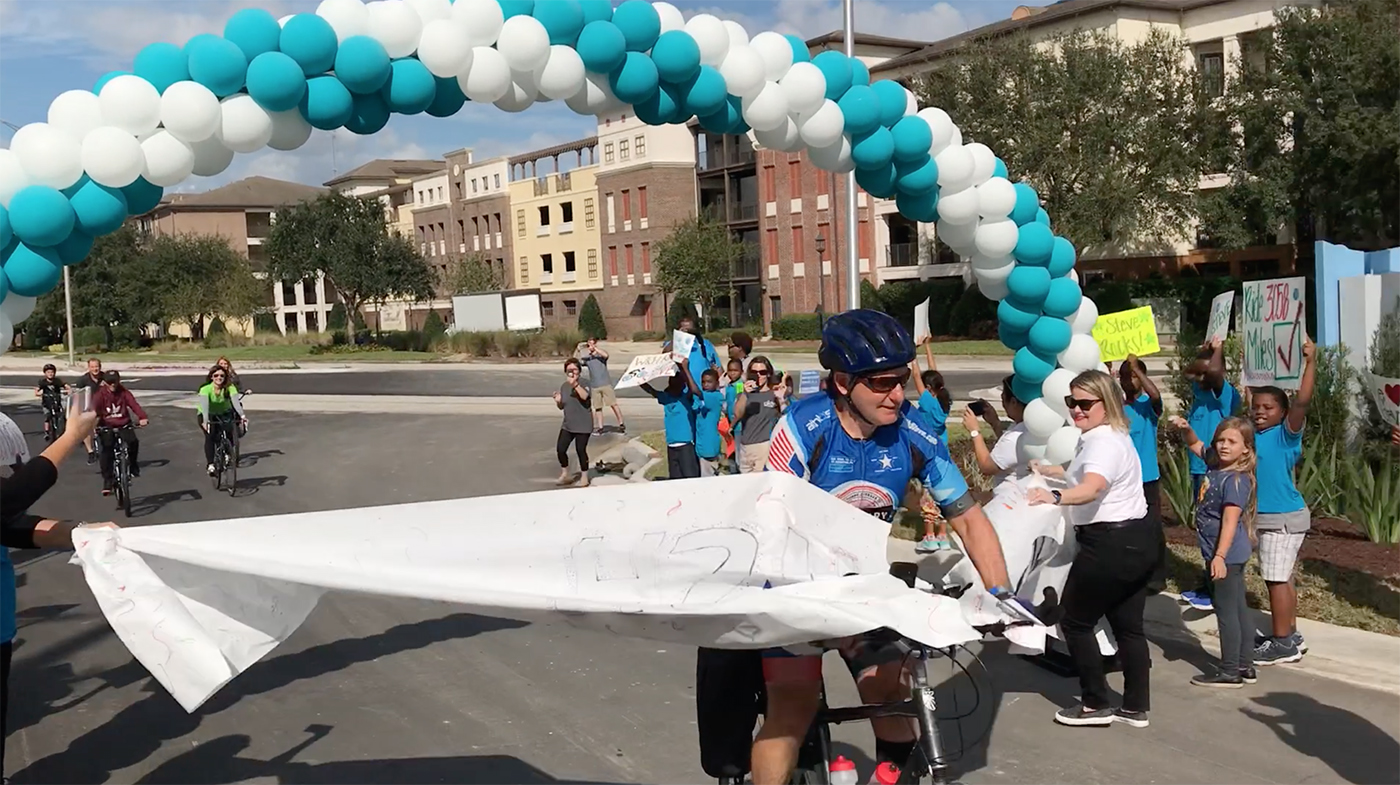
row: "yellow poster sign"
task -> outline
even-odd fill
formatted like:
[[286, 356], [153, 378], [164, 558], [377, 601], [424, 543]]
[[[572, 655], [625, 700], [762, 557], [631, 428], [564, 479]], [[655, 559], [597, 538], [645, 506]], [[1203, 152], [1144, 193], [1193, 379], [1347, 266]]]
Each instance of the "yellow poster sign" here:
[[1161, 352], [1152, 307], [1145, 306], [1138, 308], [1100, 316], [1091, 333], [1100, 346], [1102, 360], [1106, 362], [1123, 360], [1130, 354], [1141, 357]]

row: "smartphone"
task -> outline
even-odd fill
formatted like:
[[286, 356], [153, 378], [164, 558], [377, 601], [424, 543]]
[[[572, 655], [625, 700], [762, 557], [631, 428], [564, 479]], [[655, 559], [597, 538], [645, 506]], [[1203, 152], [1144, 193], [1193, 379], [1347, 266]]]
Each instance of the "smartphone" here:
[[89, 387], [74, 388], [72, 395], [73, 402], [79, 413], [84, 413], [93, 411], [93, 389]]
[[968, 407], [969, 409], [975, 416], [982, 417], [986, 416], [989, 405], [985, 400], [977, 400], [970, 403]]

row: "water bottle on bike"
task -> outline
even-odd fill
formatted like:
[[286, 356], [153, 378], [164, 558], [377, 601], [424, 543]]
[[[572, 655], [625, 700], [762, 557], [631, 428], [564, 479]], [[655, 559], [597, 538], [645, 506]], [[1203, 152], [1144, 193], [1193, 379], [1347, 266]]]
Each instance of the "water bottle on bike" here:
[[901, 772], [899, 767], [887, 761], [880, 763], [869, 781], [868, 785], [894, 785], [898, 782]]
[[843, 756], [839, 756], [829, 764], [829, 782], [833, 785], [858, 785], [858, 774], [854, 763]]

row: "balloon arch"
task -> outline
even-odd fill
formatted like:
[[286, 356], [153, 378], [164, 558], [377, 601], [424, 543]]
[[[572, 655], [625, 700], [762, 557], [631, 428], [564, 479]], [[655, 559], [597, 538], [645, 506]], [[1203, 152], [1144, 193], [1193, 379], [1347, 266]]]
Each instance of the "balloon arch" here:
[[152, 211], [165, 191], [193, 175], [214, 176], [228, 168], [235, 153], [298, 149], [316, 129], [371, 135], [384, 127], [392, 113], [451, 117], [469, 100], [520, 113], [536, 102], [561, 100], [580, 115], [602, 115], [628, 108], [649, 125], [683, 123], [694, 117], [711, 133], [752, 133], [759, 145], [788, 152], [804, 151], [823, 170], [854, 173], [860, 186], [874, 197], [895, 199], [901, 215], [936, 225], [939, 238], [971, 261], [981, 292], [998, 302], [999, 337], [1014, 352], [1014, 393], [1025, 402], [1030, 451], [1056, 459], [1071, 454], [1079, 433], [1068, 425], [1062, 400], [1075, 373], [1100, 366], [1100, 350], [1091, 334], [1098, 310], [1078, 286], [1073, 244], [1055, 234], [1032, 186], [1010, 181], [1005, 165], [984, 144], [965, 143], [947, 111], [919, 107], [914, 96], [896, 81], [872, 81], [864, 63], [831, 50], [812, 57], [802, 39], [767, 31], [750, 37], [741, 25], [703, 13], [687, 19], [668, 2], [583, 0], [323, 0], [316, 11], [277, 19], [264, 10], [244, 9], [229, 19], [222, 36], [202, 33], [181, 46], [156, 42], [137, 53], [131, 71], [105, 74], [91, 90], [69, 90], [52, 101], [46, 121], [19, 128], [0, 160], [0, 347], [9, 347], [14, 328], [60, 280], [62, 267], [82, 262], [97, 236], [116, 231], [128, 217]]

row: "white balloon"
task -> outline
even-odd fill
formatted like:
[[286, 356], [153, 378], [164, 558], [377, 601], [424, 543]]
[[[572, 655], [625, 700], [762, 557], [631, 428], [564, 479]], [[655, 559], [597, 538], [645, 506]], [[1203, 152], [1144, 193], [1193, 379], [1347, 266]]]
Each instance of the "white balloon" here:
[[[940, 192], [938, 204], [938, 212], [941, 218], [940, 223], [972, 225], [968, 232], [975, 232], [975, 226], [978, 216], [978, 201], [975, 189], [971, 188], [965, 188], [951, 192]], [[974, 234], [968, 237], [968, 245], [972, 245]]]
[[322, 0], [316, 10], [316, 14], [326, 20], [336, 32], [338, 41], [342, 42], [351, 36], [366, 35], [369, 29], [368, 12], [362, 0]]
[[1037, 399], [1027, 404], [1024, 411], [1023, 420], [1029, 434], [1040, 440], [1046, 440], [1057, 430], [1065, 425], [1065, 419], [1050, 407], [1044, 399]]
[[729, 50], [719, 69], [726, 83], [727, 90], [730, 94], [742, 97], [748, 97], [761, 91], [766, 84], [765, 76], [766, 70], [762, 56], [750, 46]]
[[601, 74], [587, 73], [583, 85], [575, 95], [565, 100], [566, 105], [577, 114], [596, 116], [609, 113], [620, 108], [621, 102], [613, 95], [606, 75]]
[[499, 108], [508, 112], [517, 113], [525, 110], [535, 103], [538, 93], [538, 89], [533, 74], [513, 72], [511, 83], [505, 95], [494, 103]]
[[702, 64], [717, 67], [723, 62], [730, 48], [730, 36], [723, 22], [713, 15], [701, 13], [691, 18], [685, 24], [684, 31], [693, 37], [700, 48]]
[[837, 143], [824, 147], [810, 147], [807, 153], [814, 165], [826, 171], [838, 173], [854, 172], [855, 164], [851, 155], [851, 146], [849, 138], [842, 134]]
[[146, 160], [141, 141], [125, 130], [111, 126], [104, 126], [93, 130], [83, 139], [81, 157], [83, 167], [92, 180], [102, 185], [116, 188], [128, 186], [145, 172]]
[[1077, 374], [1065, 368], [1055, 368], [1042, 384], [1042, 394], [1048, 405], [1058, 413], [1066, 422], [1070, 422], [1070, 411], [1063, 401], [1070, 393], [1070, 385]]
[[451, 9], [452, 4], [451, 0], [407, 0], [408, 3], [418, 15], [423, 25], [436, 21], [450, 19], [452, 14]]
[[288, 21], [293, 18], [294, 15], [286, 15], [278, 19], [278, 23], [280, 27], [285, 27]]
[[919, 109], [917, 97], [911, 92], [906, 89], [906, 108], [903, 116], [912, 116], [917, 115]]
[[729, 20], [724, 20], [723, 23], [729, 36], [729, 45], [730, 49], [747, 46], [750, 40], [749, 35], [744, 27], [737, 22]]
[[1017, 441], [1017, 457], [1019, 465], [1025, 465], [1034, 460], [1045, 460], [1048, 445], [1046, 440], [1035, 437], [1028, 433]]
[[1069, 347], [1059, 354], [1058, 358], [1060, 366], [1077, 374], [1085, 371], [1097, 369], [1101, 362], [1101, 355], [1099, 345], [1091, 335], [1077, 334], [1072, 337]]
[[204, 140], [192, 143], [194, 158], [193, 175], [208, 177], [220, 174], [227, 169], [234, 159], [234, 152], [225, 146], [219, 138], [212, 136]]
[[991, 257], [1003, 257], [1011, 253], [1015, 248], [1019, 235], [1019, 230], [1015, 222], [1005, 218], [997, 220], [984, 220], [979, 222], [976, 227], [975, 245], [979, 254]]
[[978, 186], [989, 181], [995, 169], [996, 157], [989, 147], [983, 144], [975, 142], [964, 147], [971, 157], [973, 162], [971, 177], [971, 183]]
[[9, 292], [0, 306], [0, 310], [9, 318], [12, 324], [20, 324], [33, 313], [37, 303], [37, 298], [24, 296]]
[[1073, 460], [1077, 452], [1082, 433], [1077, 427], [1070, 425], [1065, 425], [1055, 431], [1048, 439], [1045, 454], [1045, 460], [1051, 464], [1066, 465]]
[[191, 146], [164, 131], [160, 131], [140, 144], [146, 159], [146, 169], [145, 178], [154, 185], [165, 187], [173, 187], [192, 175], [195, 162], [194, 152]]
[[80, 141], [90, 131], [102, 124], [102, 114], [100, 100], [97, 95], [87, 90], [70, 90], [62, 93], [51, 102], [47, 115], [48, 124], [71, 134]]
[[998, 280], [984, 280], [982, 274], [977, 274], [979, 291], [987, 298], [994, 301], [1000, 301], [1009, 295], [1009, 287], [1004, 279]]
[[[506, 95], [511, 90], [512, 76], [511, 68], [502, 52], [488, 46], [478, 46], [473, 48], [470, 68], [458, 76], [459, 85], [468, 99], [480, 103], [493, 103]], [[455, 7], [467, 0], [459, 0]]]
[[[941, 190], [960, 191], [970, 186], [975, 163], [969, 151], [965, 147], [949, 145], [935, 157], [938, 171], [938, 183]], [[976, 201], [975, 191], [972, 198]], [[940, 215], [942, 210], [940, 203]]]
[[103, 87], [99, 95], [104, 124], [119, 127], [136, 136], [150, 132], [159, 125], [161, 109], [160, 94], [151, 83], [136, 75], [121, 75], [110, 80]]
[[983, 218], [994, 219], [1003, 219], [1010, 215], [1016, 203], [1016, 190], [1008, 179], [1000, 177], [994, 177], [977, 186], [979, 205], [979, 213]]
[[747, 97], [742, 100], [742, 113], [746, 123], [756, 130], [771, 130], [783, 127], [788, 118], [788, 106], [785, 95], [777, 83], [769, 81], [759, 93], [751, 97]]
[[779, 84], [787, 98], [790, 112], [801, 115], [813, 112], [825, 102], [826, 80], [820, 69], [809, 62], [793, 64]]
[[496, 43], [503, 28], [504, 18], [503, 12], [497, 0], [456, 0], [452, 6], [452, 18], [463, 24], [469, 35], [469, 45], [473, 47], [489, 47]]
[[468, 69], [471, 63], [472, 49], [469, 43], [471, 36], [465, 24], [453, 19], [437, 19], [426, 24], [420, 37], [417, 54], [418, 58], [429, 71], [438, 77], [445, 78], [455, 77]]
[[583, 86], [586, 70], [580, 55], [571, 47], [564, 45], [555, 45], [550, 48], [549, 60], [535, 75], [539, 94], [551, 100], [562, 100], [567, 99], [578, 93]]
[[221, 103], [221, 124], [217, 136], [227, 148], [239, 153], [252, 153], [265, 147], [271, 138], [273, 128], [270, 114], [249, 95], [241, 93], [226, 97]]
[[[962, 248], [975, 248], [977, 225], [975, 221], [971, 222], [957, 223], [951, 220], [940, 212], [940, 219], [935, 226], [935, 237], [955, 250]], [[940, 209], [943, 204], [940, 199]]]
[[221, 105], [218, 97], [205, 86], [193, 81], [182, 81], [170, 85], [161, 98], [161, 118], [163, 127], [177, 138], [190, 143], [206, 140], [218, 132], [221, 121]]
[[1073, 334], [1090, 335], [1099, 317], [1099, 312], [1095, 303], [1089, 297], [1083, 297], [1077, 310], [1069, 319]]
[[0, 206], [8, 206], [11, 198], [14, 194], [31, 184], [18, 159], [11, 150], [0, 148]]
[[775, 32], [767, 31], [754, 36], [749, 45], [764, 59], [766, 71], [766, 80], [771, 81], [778, 81], [785, 77], [794, 64], [793, 59], [794, 52], [790, 41], [784, 36]]
[[787, 152], [799, 152], [804, 146], [797, 123], [789, 116], [783, 125], [767, 130], [754, 130], [753, 134], [756, 141], [765, 148]]
[[845, 118], [838, 105], [832, 100], [824, 99], [821, 105], [813, 112], [800, 116], [798, 125], [803, 140], [810, 148], [830, 148], [843, 137]]
[[993, 257], [978, 255], [972, 258], [971, 265], [980, 280], [991, 280], [1000, 282], [1006, 280], [1015, 266], [1015, 259], [1008, 257]]
[[930, 154], [936, 156], [948, 146], [955, 130], [955, 125], [947, 112], [940, 108], [934, 107], [929, 107], [919, 110], [918, 115], [927, 122], [932, 132], [933, 140], [930, 149]]
[[301, 114], [298, 108], [286, 111], [270, 113], [274, 130], [268, 143], [268, 147], [281, 151], [291, 151], [299, 148], [307, 142], [311, 135], [313, 128]]
[[529, 72], [543, 66], [549, 57], [550, 50], [549, 35], [543, 24], [533, 17], [520, 15], [506, 20], [499, 35], [497, 48], [505, 57], [512, 70]]
[[367, 34], [383, 45], [390, 58], [401, 58], [409, 56], [416, 50], [423, 28], [423, 22], [414, 9], [406, 0], [377, 0], [366, 5], [368, 30]]
[[683, 30], [685, 26], [684, 14], [675, 6], [667, 2], [654, 2], [653, 7], [660, 17], [662, 33], [674, 30]]
[[31, 184], [44, 185], [58, 189], [64, 189], [78, 182], [83, 173], [81, 158], [81, 141], [68, 132], [44, 123], [30, 123], [16, 131], [10, 141], [10, 149], [17, 157]]
[[953, 146], [958, 147], [963, 146], [963, 136], [960, 128], [954, 125], [952, 131], [952, 135], [949, 141], [949, 146]]

